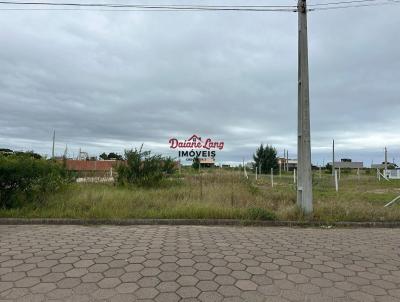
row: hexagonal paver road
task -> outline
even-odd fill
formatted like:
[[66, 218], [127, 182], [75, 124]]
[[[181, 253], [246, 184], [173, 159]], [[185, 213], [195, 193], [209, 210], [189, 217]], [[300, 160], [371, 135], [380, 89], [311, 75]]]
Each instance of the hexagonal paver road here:
[[177, 301], [248, 301], [252, 302], [263, 301], [400, 301], [400, 229], [305, 229], [250, 227], [159, 226], [72, 226], [38, 225], [0, 226], [0, 301], [158, 301], [162, 302]]

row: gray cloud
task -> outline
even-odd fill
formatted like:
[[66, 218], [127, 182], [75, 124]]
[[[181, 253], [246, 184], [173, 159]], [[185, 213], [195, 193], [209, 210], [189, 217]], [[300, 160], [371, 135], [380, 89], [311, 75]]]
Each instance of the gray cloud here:
[[[185, 138], [194, 133], [225, 141], [226, 150], [218, 154], [218, 160], [241, 161], [243, 156], [249, 159], [256, 146], [262, 142], [272, 144], [282, 153], [285, 147], [294, 157], [296, 152], [297, 70], [297, 13], [246, 13], [192, 12], [188, 13], [132, 12], [31, 12], [1, 12], [0, 17], [0, 145], [17, 149], [33, 149], [42, 153], [50, 154], [52, 130], [57, 130], [57, 152], [61, 155], [67, 143], [72, 154], [80, 147], [95, 155], [101, 152], [118, 151], [143, 143], [156, 151], [171, 155], [167, 143], [170, 137]], [[399, 6], [365, 8], [309, 13], [310, 97], [311, 101], [313, 162], [329, 161], [331, 138], [337, 139], [338, 155], [366, 161], [381, 161], [383, 146], [388, 145], [391, 157], [400, 157], [400, 140], [397, 136], [400, 88], [398, 84], [400, 77]]]

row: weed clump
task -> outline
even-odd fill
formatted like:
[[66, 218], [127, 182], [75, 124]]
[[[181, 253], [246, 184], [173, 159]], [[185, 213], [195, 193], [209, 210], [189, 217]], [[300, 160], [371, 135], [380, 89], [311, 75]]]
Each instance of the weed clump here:
[[248, 208], [246, 214], [246, 218], [250, 220], [275, 220], [276, 218], [275, 214], [266, 210], [267, 209], [261, 208]]

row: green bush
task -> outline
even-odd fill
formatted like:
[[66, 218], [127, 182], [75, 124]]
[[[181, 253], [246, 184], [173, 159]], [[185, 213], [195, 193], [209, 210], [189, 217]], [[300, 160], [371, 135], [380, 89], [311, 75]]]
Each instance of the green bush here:
[[118, 177], [118, 184], [133, 184], [141, 186], [151, 186], [158, 185], [162, 180], [166, 174], [172, 174], [175, 169], [175, 162], [169, 157], [165, 158], [157, 154], [152, 156], [151, 151], [143, 151], [142, 148], [138, 149], [125, 150], [125, 155], [126, 165], [122, 164], [117, 167]]
[[332, 165], [331, 164], [327, 164], [324, 171], [325, 174], [332, 174]]
[[176, 164], [173, 158], [170, 157], [166, 157], [162, 159], [162, 168], [164, 173], [167, 174], [171, 175], [172, 174], [176, 171]]
[[67, 180], [67, 174], [64, 168], [56, 162], [37, 158], [28, 153], [20, 153], [6, 156], [0, 155], [0, 206], [3, 208], [9, 208], [21, 206], [29, 202], [38, 202], [43, 201], [46, 194], [58, 190]]
[[275, 214], [268, 211], [262, 208], [248, 208], [247, 211], [247, 219], [254, 220], [275, 220], [276, 218]]
[[200, 166], [200, 161], [199, 157], [195, 157], [193, 160], [192, 164], [192, 168], [196, 170], [198, 170]]

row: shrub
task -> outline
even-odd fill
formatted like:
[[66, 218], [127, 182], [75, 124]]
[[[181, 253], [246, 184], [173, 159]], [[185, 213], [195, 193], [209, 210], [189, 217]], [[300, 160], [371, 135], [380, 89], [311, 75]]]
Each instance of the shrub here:
[[332, 174], [332, 165], [331, 164], [327, 164], [325, 168], [325, 171], [323, 171], [327, 174]]
[[126, 165], [120, 165], [117, 167], [118, 177], [118, 184], [135, 184], [141, 186], [153, 186], [159, 184], [163, 178], [165, 174], [172, 174], [175, 169], [175, 164], [169, 156], [165, 158], [158, 154], [151, 155], [151, 151], [143, 151], [142, 148], [138, 149], [125, 150], [125, 155]]
[[262, 208], [248, 208], [247, 211], [247, 219], [254, 220], [275, 220], [276, 218], [275, 214], [268, 211]]
[[21, 153], [6, 156], [0, 155], [0, 207], [7, 208], [16, 207], [28, 202], [43, 201], [46, 193], [53, 192], [60, 188], [62, 184], [66, 182], [67, 178], [67, 174], [64, 168], [56, 162], [37, 158], [28, 153]]
[[163, 168], [163, 172], [167, 174], [172, 174], [174, 173], [176, 169], [176, 165], [174, 159], [170, 157], [167, 157], [163, 159], [163, 163], [162, 168]]
[[200, 166], [200, 161], [199, 157], [195, 157], [193, 160], [192, 164], [192, 168], [196, 170], [198, 170]]

